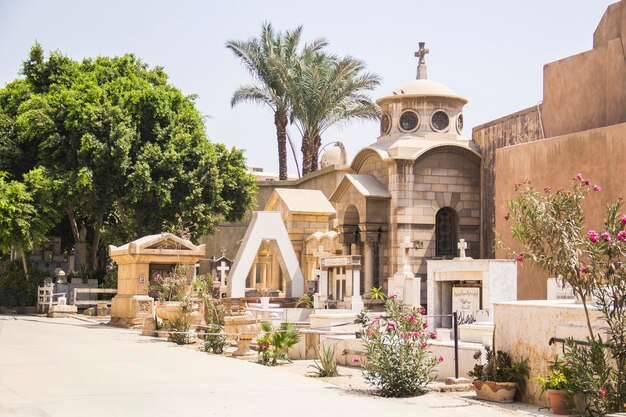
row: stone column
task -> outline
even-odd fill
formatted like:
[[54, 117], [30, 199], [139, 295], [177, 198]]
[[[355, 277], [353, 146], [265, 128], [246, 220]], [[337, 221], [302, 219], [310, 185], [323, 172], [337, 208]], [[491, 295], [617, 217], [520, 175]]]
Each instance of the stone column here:
[[360, 232], [364, 246], [364, 251], [362, 260], [364, 280], [364, 284], [363, 293], [366, 294], [370, 291], [374, 283], [374, 244], [378, 242], [379, 238], [379, 230], [380, 226], [377, 224], [371, 224], [368, 223], [359, 225]]
[[354, 242], [354, 233], [356, 229], [356, 226], [346, 225], [338, 226], [340, 233], [339, 239], [342, 246], [343, 255], [351, 255], [351, 246]]
[[373, 265], [373, 243], [366, 241], [364, 243], [363, 265], [364, 283], [364, 294], [368, 294], [373, 285], [374, 279], [373, 274], [374, 270]]

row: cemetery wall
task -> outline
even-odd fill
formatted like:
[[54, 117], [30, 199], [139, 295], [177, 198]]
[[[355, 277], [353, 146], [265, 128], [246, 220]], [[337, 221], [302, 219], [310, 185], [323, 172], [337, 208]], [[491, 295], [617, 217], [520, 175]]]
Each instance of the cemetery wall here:
[[[495, 313], [495, 321], [496, 349], [510, 353], [514, 360], [528, 359], [531, 372], [526, 390], [522, 397], [523, 401], [547, 407], [547, 398], [542, 393], [536, 378], [546, 374], [549, 363], [554, 360], [555, 356], [562, 353], [562, 344], [558, 342], [549, 345], [549, 340], [553, 337], [563, 339], [570, 337], [584, 341], [589, 334], [586, 324], [584, 309], [582, 304], [575, 304], [573, 300], [561, 301], [524, 301], [496, 303], [494, 307]], [[600, 316], [598, 311], [590, 307], [592, 322], [597, 330], [603, 324], [598, 320]]]
[[534, 141], [542, 138], [541, 127], [539, 119], [539, 113], [541, 105], [528, 108], [512, 114], [489, 122], [474, 128], [472, 132], [472, 137], [482, 155], [481, 180], [482, 197], [480, 204], [482, 215], [481, 233], [482, 237], [482, 257], [493, 259], [495, 255], [494, 248], [495, 236], [494, 232], [495, 224], [495, 198], [496, 176], [495, 170], [496, 150], [512, 145]]
[[[554, 191], [563, 188], [568, 188], [577, 173], [582, 173], [585, 178], [590, 178], [593, 184], [599, 184], [602, 188], [601, 192], [591, 194], [583, 204], [589, 229], [603, 230], [603, 223], [607, 203], [626, 196], [623, 180], [624, 173], [623, 162], [626, 158], [626, 123], [580, 132], [533, 143], [521, 144], [496, 150], [495, 179], [495, 218], [496, 232], [502, 236], [505, 245], [515, 250], [519, 249], [510, 233], [511, 221], [504, 219], [508, 212], [506, 203], [516, 195], [515, 185], [529, 179], [539, 191], [547, 187]], [[525, 263], [518, 271], [518, 300], [546, 299], [546, 274]], [[500, 249], [497, 257], [505, 257], [506, 253]]]

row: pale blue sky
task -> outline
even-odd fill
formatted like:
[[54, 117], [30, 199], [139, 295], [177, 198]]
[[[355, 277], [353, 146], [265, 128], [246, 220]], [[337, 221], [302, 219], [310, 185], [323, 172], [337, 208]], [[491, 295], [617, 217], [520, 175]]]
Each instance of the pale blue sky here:
[[[211, 117], [207, 122], [207, 131], [211, 140], [246, 149], [249, 165], [277, 172], [273, 118], [270, 110], [248, 103], [231, 109], [230, 97], [237, 86], [251, 79], [223, 42], [230, 39], [242, 40], [258, 35], [263, 21], [269, 21], [280, 31], [304, 25], [304, 41], [325, 36], [330, 42], [330, 50], [341, 55], [349, 54], [366, 61], [369, 69], [382, 77], [383, 83], [371, 96], [376, 98], [386, 95], [397, 86], [415, 78], [416, 60], [413, 55], [419, 41], [425, 41], [431, 53], [427, 56], [429, 78], [443, 83], [470, 100], [465, 107], [465, 136], [471, 137], [471, 127], [533, 105], [542, 99], [543, 64], [591, 49], [593, 32], [611, 0], [530, 0], [521, 1], [483, 0], [464, 1], [430, 0], [385, 1], [252, 1], [58, 0], [0, 0], [0, 86], [17, 77], [21, 63], [36, 39], [48, 51], [57, 49], [75, 59], [100, 55], [117, 55], [132, 52], [152, 66], [163, 66], [174, 84], [186, 94], [198, 94], [197, 106], [202, 113]], [[361, 148], [375, 141], [379, 130], [375, 122], [352, 124], [327, 132], [322, 141], [344, 140], [351, 158]], [[299, 142], [299, 133], [292, 127], [291, 136]], [[290, 173], [296, 170], [289, 159]]]

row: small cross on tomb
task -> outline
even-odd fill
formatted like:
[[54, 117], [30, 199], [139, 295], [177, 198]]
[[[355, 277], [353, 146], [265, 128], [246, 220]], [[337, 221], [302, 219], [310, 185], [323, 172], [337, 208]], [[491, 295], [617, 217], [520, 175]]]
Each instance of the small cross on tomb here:
[[216, 268], [220, 273], [220, 280], [222, 284], [222, 285], [226, 285], [226, 275], [230, 268], [225, 261], [222, 261], [218, 267]]
[[460, 253], [459, 257], [462, 258], [466, 258], [466, 254], [465, 250], [467, 249], [467, 244], [465, 240], [466, 239], [460, 239], [458, 245], [457, 243], [457, 247], [460, 251]]

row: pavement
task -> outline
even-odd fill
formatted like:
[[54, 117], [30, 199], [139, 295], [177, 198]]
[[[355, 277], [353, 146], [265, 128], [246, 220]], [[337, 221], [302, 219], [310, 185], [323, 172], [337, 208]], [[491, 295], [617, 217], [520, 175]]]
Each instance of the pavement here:
[[139, 335], [137, 331], [110, 327], [95, 322], [69, 318], [57, 319], [35, 316], [0, 316], [0, 417], [27, 417], [172, 416], [176, 417], [241, 416], [303, 417], [324, 415], [352, 417], [357, 415], [404, 416], [471, 416], [481, 417], [548, 414], [537, 412], [537, 407], [518, 403], [502, 406], [476, 401], [471, 393], [449, 393], [431, 392], [419, 397], [400, 399], [383, 398], [369, 394], [362, 389], [355, 369], [342, 371], [345, 376], [330, 383], [328, 379], [306, 377], [306, 362], [270, 368], [255, 363], [202, 352], [198, 348], [181, 347], [163, 340]]

